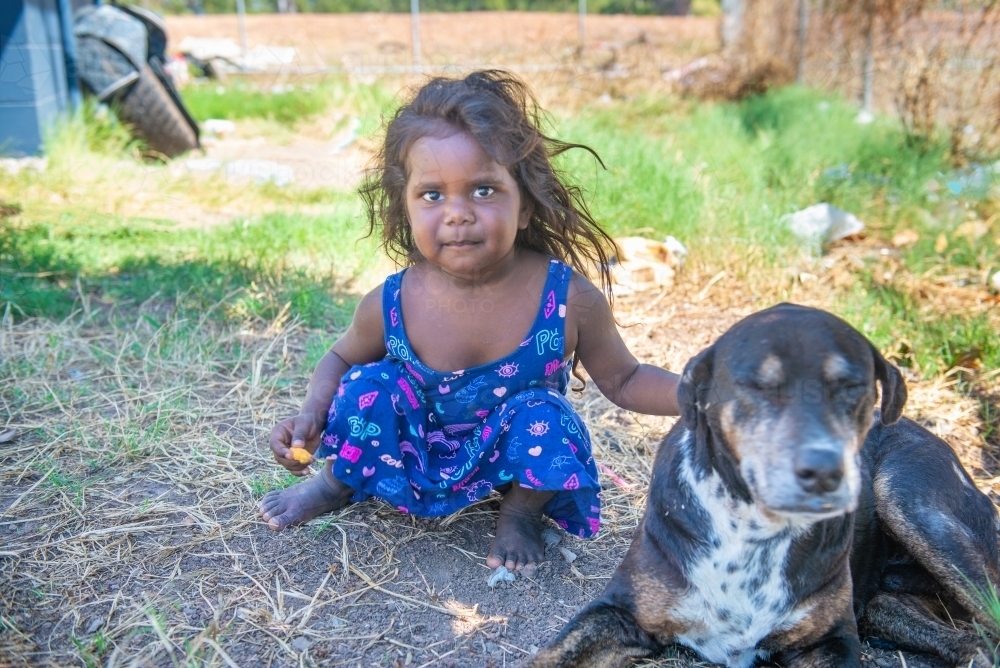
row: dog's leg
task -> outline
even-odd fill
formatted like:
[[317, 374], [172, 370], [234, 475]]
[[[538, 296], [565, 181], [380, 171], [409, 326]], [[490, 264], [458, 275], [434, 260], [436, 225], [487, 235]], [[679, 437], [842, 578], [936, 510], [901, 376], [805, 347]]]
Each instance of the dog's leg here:
[[773, 657], [779, 665], [789, 668], [855, 668], [860, 667], [861, 652], [860, 647], [860, 642], [856, 636], [837, 636], [805, 650], [786, 653]]
[[948, 592], [921, 566], [915, 563], [889, 565], [883, 570], [880, 587], [884, 592], [899, 594], [908, 594], [927, 599], [933, 599], [948, 596]]
[[863, 635], [890, 641], [910, 650], [938, 655], [956, 666], [982, 668], [989, 668], [993, 665], [982, 650], [982, 642], [977, 634], [952, 628], [936, 616], [919, 597], [906, 594], [892, 594], [883, 592], [876, 595], [867, 605], [860, 622], [860, 630]]
[[571, 620], [555, 640], [526, 663], [525, 668], [617, 668], [625, 665], [633, 659], [645, 657], [660, 649], [660, 645], [640, 628], [632, 615], [626, 611], [598, 601], [590, 604]]
[[799, 646], [775, 652], [772, 657], [777, 664], [789, 668], [860, 668], [861, 654], [861, 647], [852, 608], [848, 605], [842, 616], [821, 637], [811, 636], [813, 643], [804, 647]]
[[[992, 586], [1000, 586], [1000, 556], [998, 552], [998, 516], [992, 501], [978, 490], [948, 445], [911, 421], [905, 420], [885, 429], [886, 444], [892, 449], [880, 464], [873, 480], [877, 514], [882, 528], [903, 546], [906, 550], [941, 586], [949, 597], [961, 604], [970, 614], [984, 622], [982, 594], [987, 594]], [[912, 587], [917, 583], [910, 582], [905, 586]]]

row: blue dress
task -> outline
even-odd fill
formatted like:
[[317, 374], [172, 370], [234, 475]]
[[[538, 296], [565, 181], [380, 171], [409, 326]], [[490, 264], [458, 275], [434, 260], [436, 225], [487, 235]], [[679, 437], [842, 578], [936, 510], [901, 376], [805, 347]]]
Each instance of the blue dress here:
[[333, 460], [333, 476], [355, 490], [354, 502], [378, 496], [405, 512], [433, 518], [457, 512], [507, 484], [556, 492], [543, 511], [568, 532], [587, 539], [599, 532], [600, 488], [587, 428], [565, 397], [571, 363], [564, 361], [566, 297], [573, 270], [561, 262], [551, 260], [537, 316], [528, 335], [515, 351], [500, 359], [474, 368], [442, 373], [429, 368], [414, 355], [403, 324], [400, 290], [404, 270], [387, 278], [383, 290], [383, 316], [387, 356], [378, 362], [352, 367], [345, 375], [329, 410], [328, 422], [315, 458]]

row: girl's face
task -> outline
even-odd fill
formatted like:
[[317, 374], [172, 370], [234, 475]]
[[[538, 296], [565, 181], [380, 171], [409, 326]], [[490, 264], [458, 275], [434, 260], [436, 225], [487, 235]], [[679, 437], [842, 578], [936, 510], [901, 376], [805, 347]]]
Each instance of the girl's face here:
[[416, 141], [410, 149], [407, 158], [408, 175], [405, 192], [407, 215], [416, 247], [424, 259], [456, 277], [475, 279], [501, 267], [513, 258], [517, 230], [527, 228], [531, 212], [523, 206], [518, 185], [506, 168], [498, 163], [468, 134], [457, 131], [445, 137], [425, 136]]

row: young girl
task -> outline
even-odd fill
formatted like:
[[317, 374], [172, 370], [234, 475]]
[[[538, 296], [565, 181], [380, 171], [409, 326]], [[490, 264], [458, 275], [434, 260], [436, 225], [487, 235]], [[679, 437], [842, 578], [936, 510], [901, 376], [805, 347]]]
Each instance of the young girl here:
[[599, 531], [600, 489], [587, 428], [564, 396], [573, 363], [581, 362], [602, 393], [621, 408], [646, 414], [677, 415], [675, 374], [637, 362], [619, 337], [606, 296], [577, 270], [587, 262], [600, 267], [605, 290], [609, 284], [606, 249], [612, 242], [590, 216], [578, 190], [562, 184], [549, 158], [577, 145], [560, 142], [541, 133], [537, 104], [523, 83], [501, 71], [478, 71], [461, 80], [432, 79], [391, 119], [373, 177], [361, 187], [372, 232], [380, 232], [384, 247], [409, 265], [362, 298], [349, 328], [318, 363], [299, 414], [277, 424], [269, 439], [276, 461], [294, 474], [304, 476], [309, 465], [293, 460], [290, 447], [303, 447], [324, 463], [320, 476], [264, 496], [258, 511], [275, 531], [374, 495], [418, 516], [447, 516], [497, 490], [503, 494], [495, 536], [486, 563], [531, 574], [544, 555], [542, 514], [573, 534], [589, 539]]

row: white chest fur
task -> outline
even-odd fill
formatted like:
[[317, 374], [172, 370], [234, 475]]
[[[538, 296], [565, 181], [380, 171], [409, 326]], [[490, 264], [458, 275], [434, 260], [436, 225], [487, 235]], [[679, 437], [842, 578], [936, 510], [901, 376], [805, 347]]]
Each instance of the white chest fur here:
[[807, 611], [797, 608], [783, 576], [785, 560], [793, 538], [808, 530], [808, 525], [798, 525], [764, 514], [758, 506], [733, 499], [727, 492], [719, 476], [714, 473], [698, 481], [685, 458], [683, 477], [712, 522], [704, 531], [712, 546], [707, 553], [703, 552], [684, 569], [690, 586], [670, 615], [688, 625], [688, 631], [678, 636], [678, 642], [696, 651], [710, 661], [734, 668], [747, 668], [767, 654], [755, 648], [760, 641], [774, 631], [791, 627], [803, 618]]

